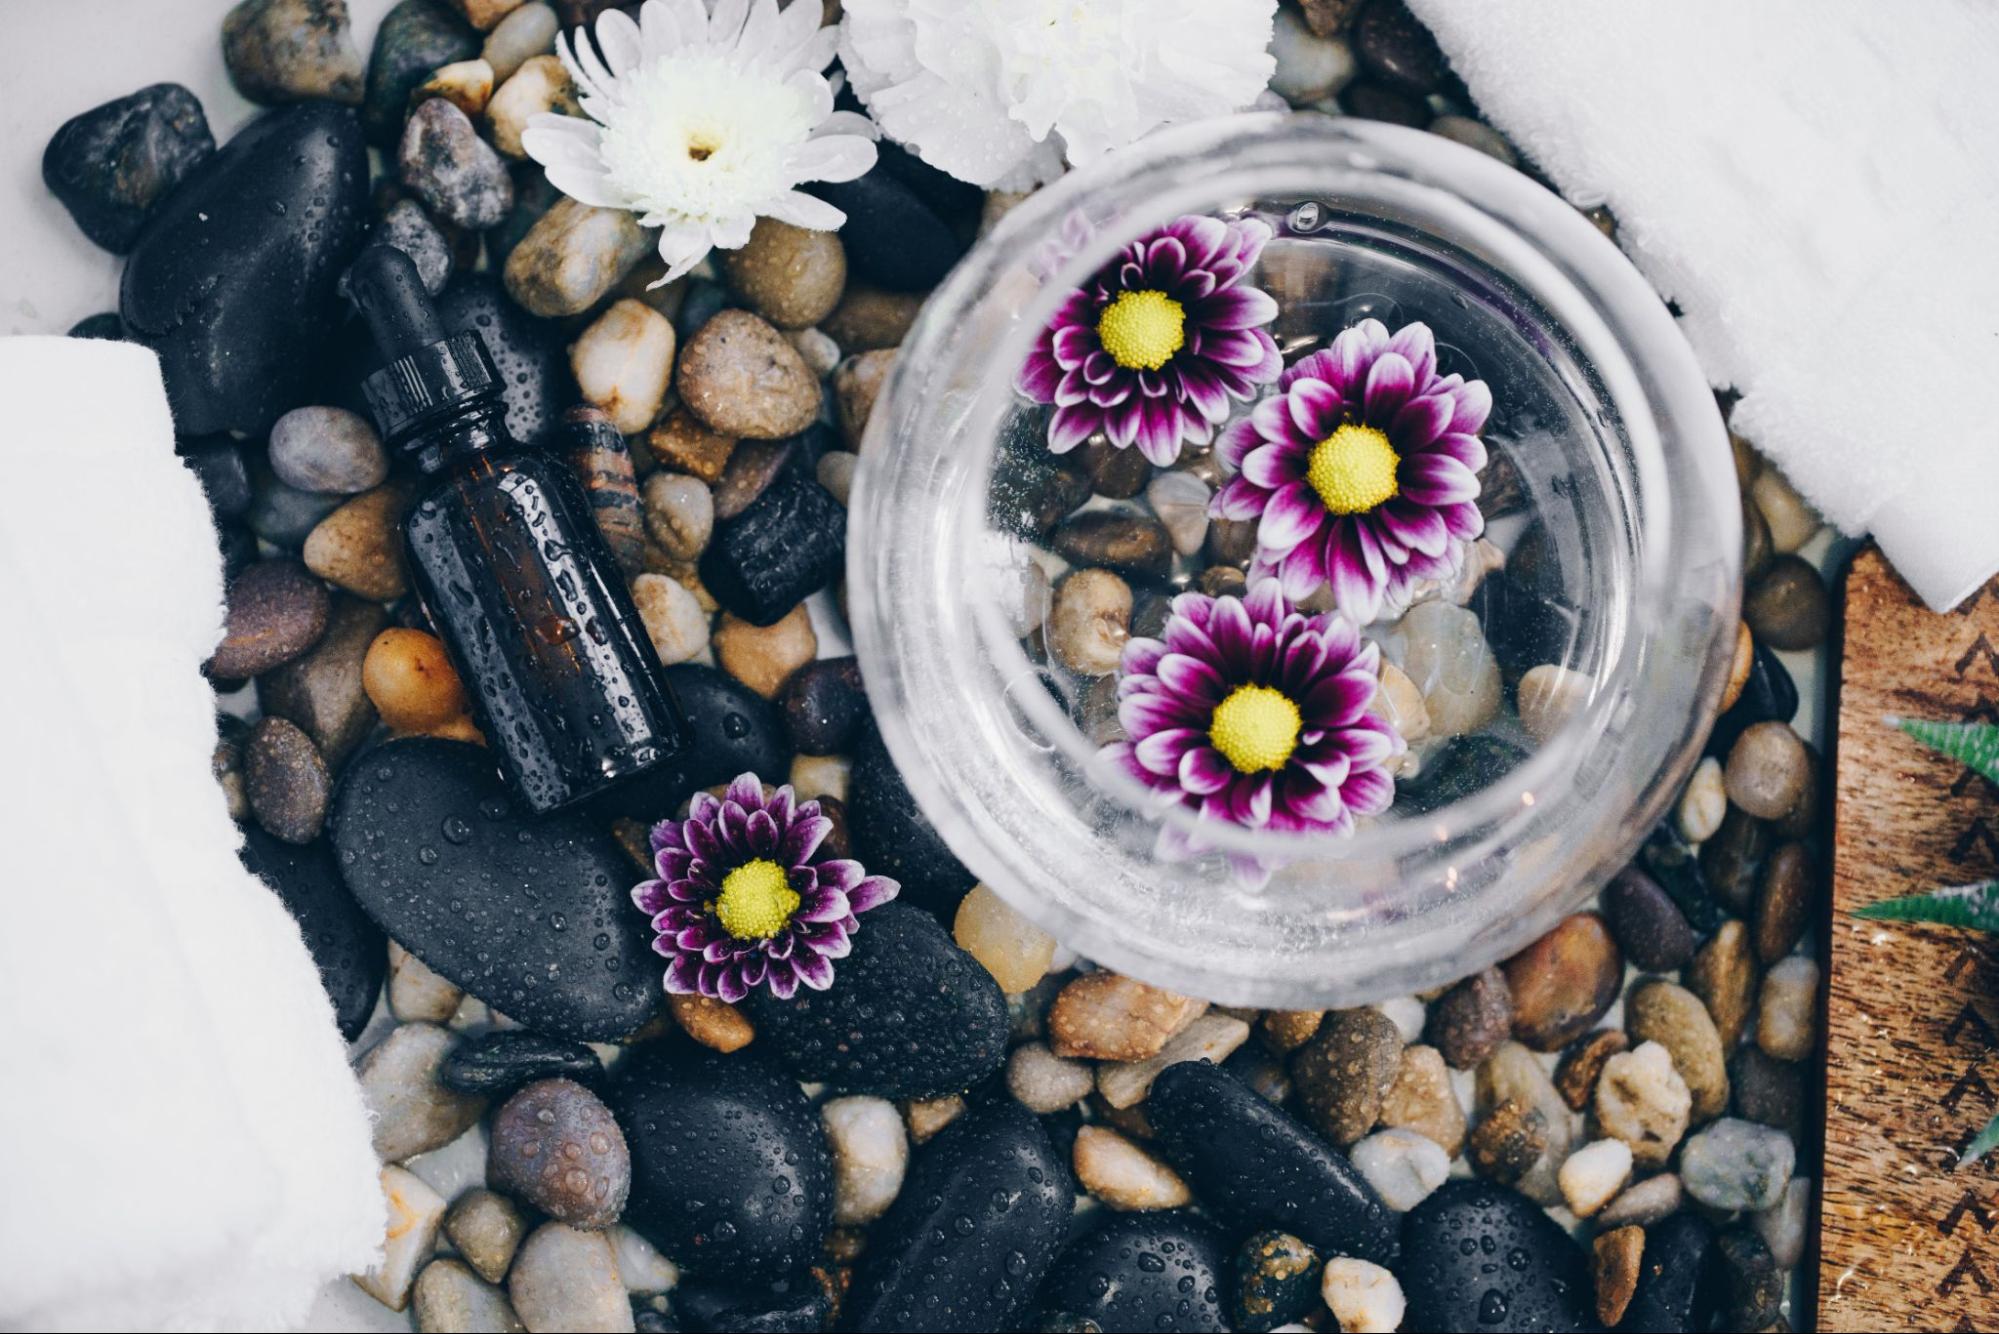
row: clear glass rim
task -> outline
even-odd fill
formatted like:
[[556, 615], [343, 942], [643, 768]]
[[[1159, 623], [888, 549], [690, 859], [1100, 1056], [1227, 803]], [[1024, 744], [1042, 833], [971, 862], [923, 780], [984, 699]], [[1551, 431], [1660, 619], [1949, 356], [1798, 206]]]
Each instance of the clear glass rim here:
[[[1478, 213], [1518, 243], [1520, 262], [1541, 271], [1541, 283], [1573, 289], [1619, 347], [1635, 332], [1653, 346], [1677, 346], [1676, 364], [1648, 367], [1662, 383], [1649, 393], [1633, 386], [1637, 400], [1676, 417], [1704, 408], [1721, 428], [1712, 395], [1664, 303], [1608, 238], [1574, 208], [1521, 172], [1468, 147], [1421, 130], [1320, 114], [1268, 112], [1227, 117], [1159, 132], [1089, 168], [1071, 172], [1010, 210], [932, 295], [907, 338], [881, 394], [871, 436], [906, 409], [920, 377], [949, 355], [955, 314], [974, 304], [995, 275], [1053, 234], [1082, 197], [1174, 161], [1203, 154], [1231, 164], [1198, 182], [1165, 189], [1061, 266], [1010, 331], [994, 365], [1017, 366], [1059, 301], [1133, 234], [1185, 212], [1213, 212], [1225, 201], [1274, 192], [1250, 180], [1268, 167], [1235, 165], [1233, 158], [1286, 136], [1321, 140], [1329, 152], [1358, 150], [1416, 180], [1412, 184]], [[1156, 793], [1110, 766], [1054, 698], [1028, 691], [1015, 702], [1039, 730], [1105, 795], [1133, 814], [1198, 836], [1203, 847], [1273, 860], [1387, 860], [1417, 854], [1467, 829], [1497, 826], [1530, 813], [1536, 796], [1574, 768], [1577, 756], [1608, 724], [1606, 709], [1627, 692], [1639, 670], [1626, 617], [1607, 639], [1605, 660], [1588, 703], [1514, 769], [1478, 791], [1423, 815], [1337, 834], [1242, 828], [1204, 819], [1181, 805], [1162, 805]], [[864, 448], [854, 484], [853, 513], [859, 528], [849, 543], [849, 592], [862, 662], [886, 649], [873, 631], [876, 589], [865, 568], [873, 531], [870, 501], [881, 451]], [[1674, 529], [1662, 514], [1646, 518], [1651, 538], [1633, 565], [1632, 606], [1670, 594]], [[1000, 386], [983, 389], [971, 412], [971, 440], [986, 468], [998, 446], [991, 425], [1012, 394], [1010, 373]], [[1665, 470], [1654, 420], [1626, 422], [1630, 450], [1641, 472], [1659, 474]], [[885, 739], [898, 760], [918, 754], [900, 718], [881, 719]], [[1015, 639], [987, 634], [988, 645], [1024, 671], [1034, 667]], [[1648, 506], [1670, 506], [1670, 488], [1656, 475], [1644, 485]], [[1317, 171], [1365, 170], [1367, 163], [1333, 163]], [[929, 783], [911, 785], [920, 806]]]

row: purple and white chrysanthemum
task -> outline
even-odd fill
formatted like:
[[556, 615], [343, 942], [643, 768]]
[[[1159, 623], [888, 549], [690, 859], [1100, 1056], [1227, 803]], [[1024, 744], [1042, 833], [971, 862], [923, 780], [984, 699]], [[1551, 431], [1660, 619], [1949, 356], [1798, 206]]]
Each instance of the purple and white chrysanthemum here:
[[1067, 296], [1021, 368], [1016, 386], [1033, 401], [1056, 405], [1049, 426], [1049, 447], [1055, 453], [1067, 453], [1100, 431], [1117, 448], [1137, 447], [1148, 460], [1163, 467], [1176, 461], [1184, 444], [1206, 444], [1236, 402], [1253, 398], [1256, 386], [1276, 381], [1282, 366], [1273, 338], [1264, 327], [1276, 317], [1277, 305], [1268, 294], [1242, 281], [1272, 235], [1267, 225], [1255, 219], [1233, 222], [1189, 214], [1129, 244], [1084, 287]]
[[651, 918], [654, 951], [668, 960], [664, 988], [674, 994], [700, 994], [735, 1004], [761, 985], [781, 999], [792, 997], [799, 985], [822, 991], [833, 983], [833, 961], [849, 954], [858, 915], [894, 898], [901, 888], [895, 880], [866, 874], [858, 861], [823, 856], [822, 845], [833, 826], [816, 801], [797, 802], [791, 786], [779, 786], [768, 798], [757, 775], [745, 773], [734, 780], [720, 800], [706, 791], [694, 795], [687, 819], [659, 821], [649, 836], [657, 876], [634, 887], [632, 901]]
[[1381, 814], [1393, 801], [1394, 784], [1387, 765], [1407, 747], [1390, 722], [1368, 711], [1380, 681], [1379, 647], [1362, 639], [1353, 621], [1337, 611], [1309, 617], [1290, 608], [1275, 580], [1266, 580], [1241, 597], [1184, 593], [1175, 598], [1161, 639], [1135, 638], [1123, 649], [1118, 714], [1128, 739], [1108, 746], [1104, 755], [1155, 792], [1210, 819], [1275, 830], [1351, 832], [1355, 816]]
[[1251, 580], [1276, 575], [1287, 597], [1300, 600], [1329, 583], [1336, 605], [1363, 625], [1379, 617], [1384, 603], [1401, 601], [1419, 580], [1448, 578], [1485, 525], [1477, 501], [1487, 451], [1479, 437], [1493, 404], [1485, 382], [1438, 374], [1435, 341], [1427, 326], [1414, 322], [1391, 334], [1381, 322], [1369, 318], [1339, 333], [1330, 347], [1303, 358], [1282, 373], [1279, 392], [1223, 432], [1216, 453], [1234, 475], [1210, 504], [1215, 517], [1259, 521]]

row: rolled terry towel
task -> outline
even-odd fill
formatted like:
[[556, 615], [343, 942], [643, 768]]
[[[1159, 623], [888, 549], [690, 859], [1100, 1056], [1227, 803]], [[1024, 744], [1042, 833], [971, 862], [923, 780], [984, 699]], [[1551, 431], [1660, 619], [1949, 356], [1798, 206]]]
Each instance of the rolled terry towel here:
[[1999, 104], [1988, 87], [1999, 58], [1999, 7], [1982, 0], [1899, 5], [1866, 0], [1685, 0], [1669, 5], [1603, 5], [1590, 0], [1412, 0], [1483, 112], [1577, 204], [1608, 203], [1630, 258], [1682, 313], [1681, 324], [1713, 385], [1740, 393], [1731, 421], [1834, 523], [1851, 533], [1871, 531], [1898, 570], [1934, 609], [1954, 606], [1999, 568], [1999, 431], [1986, 402], [1999, 378]]
[[367, 1117], [330, 1004], [297, 926], [274, 894], [236, 861], [240, 838], [209, 768], [217, 736], [214, 694], [200, 671], [222, 632], [224, 580], [208, 511], [196, 478], [180, 463], [156, 358], [136, 345], [55, 338], [0, 338], [0, 614], [12, 645], [0, 659], [0, 749], [8, 768], [1, 808], [0, 1051], [6, 1052], [8, 1096], [0, 1100], [0, 1140], [11, 1147], [7, 1187], [0, 1204], [0, 1327], [43, 1329], [276, 1329], [298, 1323], [327, 1279], [369, 1266], [386, 1222]]

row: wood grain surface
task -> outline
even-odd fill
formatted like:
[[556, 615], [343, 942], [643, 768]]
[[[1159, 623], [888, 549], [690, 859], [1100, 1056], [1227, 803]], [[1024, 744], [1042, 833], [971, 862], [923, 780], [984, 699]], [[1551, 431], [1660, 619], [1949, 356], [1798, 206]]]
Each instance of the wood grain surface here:
[[1948, 615], [1929, 612], [1872, 547], [1857, 555], [1846, 579], [1837, 707], [1832, 898], [1828, 954], [1825, 1147], [1817, 1301], [1819, 1327], [1826, 1330], [1999, 1330], [1999, 1173], [1992, 1161], [1953, 1171], [1961, 1150], [1999, 1108], [1999, 940], [1964, 931], [1853, 919], [1856, 907], [1916, 890], [1989, 878], [1999, 871], [1999, 789], [1952, 760], [1932, 753], [1885, 722], [1887, 716], [1999, 722], [1999, 579]]

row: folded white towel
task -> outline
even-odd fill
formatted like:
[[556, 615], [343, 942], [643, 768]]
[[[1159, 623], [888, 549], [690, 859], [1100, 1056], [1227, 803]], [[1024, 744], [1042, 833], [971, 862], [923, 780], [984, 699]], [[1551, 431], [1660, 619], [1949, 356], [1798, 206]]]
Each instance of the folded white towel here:
[[299, 931], [279, 900], [235, 861], [239, 839], [208, 769], [216, 737], [213, 694], [199, 672], [222, 630], [222, 574], [208, 512], [196, 480], [174, 455], [172, 427], [155, 357], [134, 345], [49, 338], [0, 339], [0, 620], [11, 632], [0, 662], [0, 866], [0, 1046], [7, 1068], [0, 1126], [9, 1164], [0, 1198], [0, 1328], [273, 1329], [297, 1323], [326, 1279], [368, 1266], [386, 1221], [366, 1114], [330, 1006]]
[[1712, 383], [1741, 392], [1733, 421], [1829, 519], [1850, 532], [1871, 530], [1896, 568], [1934, 608], [1951, 607], [1999, 568], [1999, 433], [1985, 401], [1999, 380], [1999, 101], [1991, 97], [1990, 72], [1999, 65], [1999, 7], [1982, 0], [1902, 5], [1866, 0], [1698, 0], [1606, 7], [1592, 0], [1412, 0], [1484, 112], [1577, 203], [1608, 203], [1634, 263], [1683, 311], [1682, 325]]

